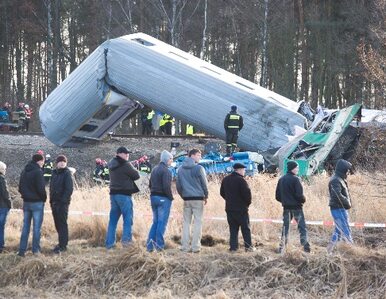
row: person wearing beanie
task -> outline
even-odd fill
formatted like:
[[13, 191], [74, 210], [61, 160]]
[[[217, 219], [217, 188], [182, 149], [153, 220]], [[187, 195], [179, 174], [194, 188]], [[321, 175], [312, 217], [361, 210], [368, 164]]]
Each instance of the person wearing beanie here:
[[328, 185], [329, 189], [329, 203], [331, 214], [334, 220], [335, 228], [331, 238], [330, 242], [327, 247], [327, 252], [331, 254], [337, 243], [339, 241], [342, 239], [348, 243], [352, 245], [353, 241], [349, 224], [349, 219], [348, 210], [352, 207], [350, 195], [348, 188], [347, 176], [350, 172], [351, 167], [352, 169], [352, 164], [344, 159], [341, 159], [337, 162], [334, 175], [331, 178]]
[[106, 235], [105, 247], [108, 249], [114, 248], [116, 240], [116, 232], [117, 224], [121, 215], [123, 218], [123, 229], [121, 241], [123, 247], [129, 247], [132, 243], [133, 206], [132, 198], [132, 194], [139, 192], [138, 186], [134, 182], [140, 178], [140, 176], [138, 172], [128, 160], [129, 158], [129, 151], [126, 147], [122, 146], [117, 149], [116, 157], [109, 161], [108, 165], [110, 177], [110, 198], [111, 208], [110, 210], [108, 227]]
[[300, 242], [303, 247], [305, 252], [310, 252], [311, 250], [308, 240], [307, 231], [303, 209], [302, 207], [306, 200], [303, 192], [303, 188], [300, 180], [297, 176], [299, 169], [298, 163], [295, 161], [287, 161], [287, 173], [279, 179], [276, 190], [276, 200], [282, 203], [283, 209], [283, 225], [281, 238], [281, 242], [279, 248], [279, 253], [283, 253], [288, 242], [290, 222], [294, 217], [298, 225], [298, 229], [300, 234]]
[[47, 196], [45, 188], [45, 183], [42, 168], [44, 164], [44, 157], [40, 154], [34, 154], [31, 161], [26, 165], [21, 174], [19, 184], [19, 191], [23, 199], [23, 212], [24, 216], [23, 225], [18, 254], [20, 256], [24, 256], [27, 248], [31, 222], [33, 219], [33, 227], [32, 250], [33, 254], [40, 254], [40, 245], [41, 227], [43, 220], [44, 210], [44, 206]]
[[71, 172], [67, 166], [67, 158], [63, 155], [59, 155], [56, 160], [56, 169], [53, 170], [51, 179], [50, 184], [50, 203], [54, 222], [56, 230], [58, 234], [58, 244], [54, 247], [53, 252], [58, 254], [67, 250], [68, 240], [68, 222], [67, 224], [68, 212], [72, 194], [73, 192], [73, 181]]
[[5, 181], [6, 165], [4, 162], [0, 161], [0, 253], [2, 253], [4, 249], [5, 241], [5, 233], [4, 235], [5, 229], [6, 219], [11, 207], [11, 203], [9, 194], [6, 179]]
[[248, 210], [252, 199], [251, 191], [246, 180], [244, 179], [246, 166], [240, 163], [235, 163], [233, 166], [234, 170], [231, 174], [227, 176], [221, 181], [220, 194], [226, 202], [225, 207], [230, 234], [230, 251], [234, 252], [238, 250], [238, 235], [239, 229], [240, 227], [244, 241], [245, 251], [255, 251], [255, 249], [252, 245], [250, 225]]
[[150, 251], [156, 250], [158, 251], [163, 250], [165, 246], [164, 235], [167, 225], [173, 198], [171, 187], [172, 177], [171, 172], [167, 169], [173, 161], [173, 155], [165, 150], [161, 152], [160, 163], [152, 170], [149, 185], [151, 193], [150, 198], [153, 215], [153, 222], [148, 235], [147, 244], [147, 250]]
[[227, 155], [231, 155], [235, 150], [237, 146], [238, 135], [239, 131], [243, 128], [243, 119], [241, 115], [237, 113], [237, 108], [236, 104], [231, 106], [231, 110], [226, 116], [224, 122], [224, 127], [226, 135], [226, 149]]

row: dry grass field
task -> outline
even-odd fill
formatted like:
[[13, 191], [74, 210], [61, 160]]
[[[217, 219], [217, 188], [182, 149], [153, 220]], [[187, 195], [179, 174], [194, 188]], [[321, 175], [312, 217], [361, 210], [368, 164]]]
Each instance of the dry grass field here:
[[[182, 200], [176, 194], [166, 234], [167, 250], [161, 253], [147, 253], [144, 246], [151, 221], [151, 210], [147, 191], [144, 187], [140, 194], [135, 195], [134, 246], [128, 249], [118, 245], [116, 249], [108, 251], [103, 247], [108, 218], [104, 216], [69, 216], [70, 242], [68, 251], [60, 255], [50, 253], [57, 239], [51, 215], [46, 213], [42, 231], [42, 255], [34, 256], [29, 253], [24, 259], [16, 256], [23, 214], [10, 213], [6, 228], [6, 242], [7, 252], [0, 255], [0, 298], [9, 298], [208, 298], [386, 298], [386, 229], [353, 228], [355, 246], [340, 245], [332, 256], [327, 255], [325, 249], [333, 227], [309, 226], [309, 234], [312, 250], [311, 254], [302, 253], [295, 225], [291, 229], [291, 238], [289, 248], [283, 256], [275, 253], [280, 237], [280, 225], [269, 223], [252, 223], [252, 233], [258, 251], [251, 253], [239, 252], [235, 254], [228, 253], [228, 228], [225, 221], [205, 220], [203, 231], [203, 250], [198, 254], [179, 252], [179, 241], [181, 230]], [[363, 173], [348, 177], [353, 199], [353, 208], [350, 212], [351, 222], [386, 222], [386, 183], [383, 175]], [[282, 208], [274, 198], [277, 177], [260, 175], [248, 180], [253, 192], [253, 203], [250, 209], [250, 217], [280, 219]], [[327, 185], [329, 177], [319, 176], [304, 183], [307, 201], [304, 207], [306, 220], [331, 220], [328, 205]], [[70, 210], [109, 212], [108, 188], [95, 187], [83, 188], [75, 190]], [[205, 208], [205, 217], [225, 216], [223, 199], [219, 196], [219, 179], [212, 179], [210, 183], [210, 197]]]

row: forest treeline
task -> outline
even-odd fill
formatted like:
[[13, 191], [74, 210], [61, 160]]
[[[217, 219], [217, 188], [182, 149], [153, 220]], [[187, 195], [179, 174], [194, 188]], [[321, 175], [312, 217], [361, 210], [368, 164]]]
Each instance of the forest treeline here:
[[319, 104], [331, 108], [338, 108], [359, 102], [370, 108], [383, 109], [386, 105], [385, 96], [386, 0], [186, 0], [0, 0], [0, 103], [8, 101], [15, 107], [18, 102], [27, 102], [36, 110], [50, 92], [98, 46], [106, 40], [135, 32], [143, 32], [176, 46], [218, 66], [296, 101], [307, 100], [314, 108]]

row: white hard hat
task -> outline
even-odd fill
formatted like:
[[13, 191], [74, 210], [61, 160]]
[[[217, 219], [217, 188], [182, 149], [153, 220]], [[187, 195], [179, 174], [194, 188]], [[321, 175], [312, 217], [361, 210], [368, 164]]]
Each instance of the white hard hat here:
[[46, 154], [46, 159], [51, 158], [50, 154]]
[[27, 109], [30, 107], [28, 106], [30, 105], [26, 104], [23, 106]]

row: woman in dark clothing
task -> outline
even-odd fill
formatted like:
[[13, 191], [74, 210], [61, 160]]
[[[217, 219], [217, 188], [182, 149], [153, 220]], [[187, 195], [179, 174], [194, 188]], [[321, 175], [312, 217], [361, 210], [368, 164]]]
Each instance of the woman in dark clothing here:
[[59, 243], [53, 250], [57, 254], [61, 252], [66, 251], [68, 242], [68, 225], [67, 223], [68, 211], [72, 193], [73, 193], [73, 182], [71, 172], [67, 167], [67, 157], [61, 155], [56, 158], [57, 167], [52, 174], [50, 185], [50, 201], [55, 227], [58, 233]]
[[1, 254], [4, 249], [4, 234], [7, 215], [11, 207], [11, 203], [7, 186], [5, 178], [6, 166], [6, 164], [0, 161], [0, 252]]

